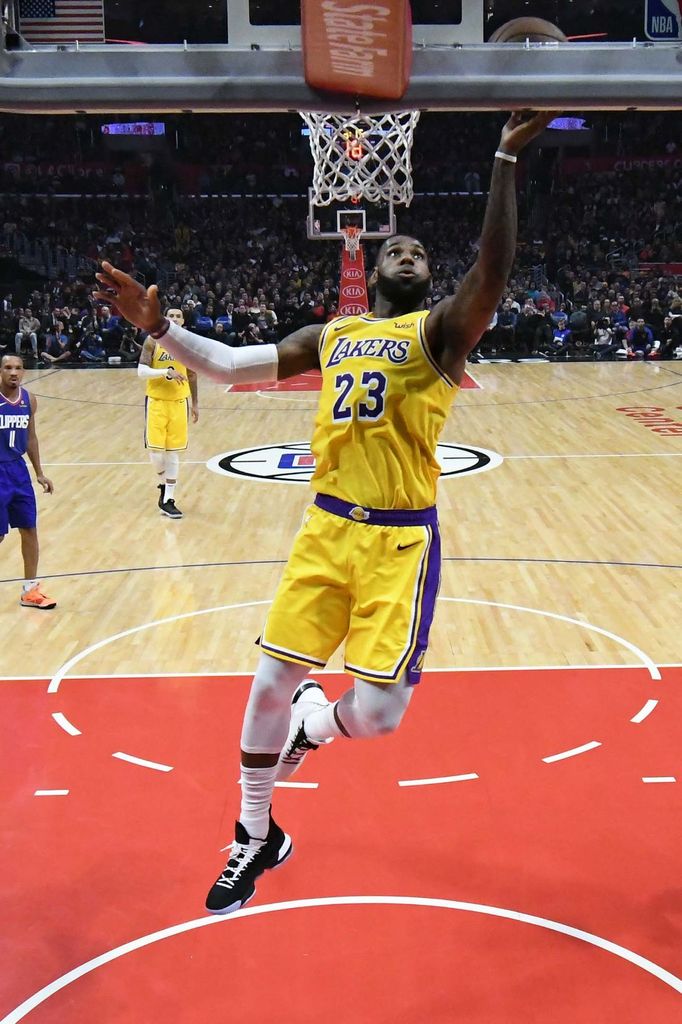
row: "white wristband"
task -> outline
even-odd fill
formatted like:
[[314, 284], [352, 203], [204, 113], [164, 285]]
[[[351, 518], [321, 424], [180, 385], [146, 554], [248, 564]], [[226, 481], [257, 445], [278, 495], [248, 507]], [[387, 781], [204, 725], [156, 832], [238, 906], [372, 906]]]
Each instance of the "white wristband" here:
[[278, 353], [276, 344], [265, 344], [236, 348], [196, 334], [172, 322], [163, 337], [163, 348], [184, 365], [216, 381], [223, 383], [250, 383], [276, 381], [278, 372]]
[[517, 156], [505, 153], [499, 150], [495, 152], [495, 158], [498, 158], [510, 163], [517, 163]]

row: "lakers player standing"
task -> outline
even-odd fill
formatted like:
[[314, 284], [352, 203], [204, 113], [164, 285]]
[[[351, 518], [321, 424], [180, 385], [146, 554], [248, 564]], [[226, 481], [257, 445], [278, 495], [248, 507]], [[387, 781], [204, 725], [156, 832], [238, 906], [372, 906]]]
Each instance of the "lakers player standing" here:
[[[256, 878], [292, 853], [291, 838], [272, 820], [270, 809], [275, 781], [291, 775], [309, 751], [340, 737], [351, 739], [389, 734], [399, 725], [421, 673], [439, 581], [440, 548], [435, 500], [439, 469], [434, 455], [438, 438], [463, 374], [467, 356], [489, 324], [505, 288], [515, 253], [517, 224], [515, 186], [516, 154], [546, 127], [552, 114], [513, 115], [504, 126], [495, 159], [477, 260], [455, 293], [428, 310], [423, 309], [431, 280], [426, 250], [418, 239], [399, 235], [383, 242], [370, 283], [377, 289], [373, 313], [303, 328], [276, 345], [236, 351], [181, 329], [161, 317], [155, 287], [147, 289], [106, 262], [99, 277], [101, 302], [115, 300], [121, 312], [137, 326], [153, 331], [179, 359], [216, 380], [234, 383], [281, 379], [312, 369], [322, 369], [322, 387], [312, 446], [317, 464], [312, 484], [316, 495], [305, 515], [261, 635], [262, 651], [245, 712], [241, 743], [241, 808], [228, 863], [208, 894], [206, 906], [212, 913], [229, 913], [244, 905], [254, 895]], [[310, 668], [322, 668], [337, 647], [345, 642], [345, 667], [354, 678], [353, 686], [337, 701], [329, 702], [319, 684], [305, 678]]]
[[[182, 518], [183, 514], [176, 504], [174, 497], [179, 468], [179, 451], [186, 449], [188, 444], [189, 399], [191, 395], [191, 414], [193, 423], [198, 421], [198, 393], [196, 373], [188, 369], [161, 346], [151, 333], [143, 344], [138, 367], [138, 375], [146, 381], [145, 422], [145, 447], [149, 450], [152, 463], [160, 480], [158, 506], [163, 514], [174, 519]], [[167, 311], [167, 319], [181, 326], [185, 323], [181, 309], [172, 308]]]

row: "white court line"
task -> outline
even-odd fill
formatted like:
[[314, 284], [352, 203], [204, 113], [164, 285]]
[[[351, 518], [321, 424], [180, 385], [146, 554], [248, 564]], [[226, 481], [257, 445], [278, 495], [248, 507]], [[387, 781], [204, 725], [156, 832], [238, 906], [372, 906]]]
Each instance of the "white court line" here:
[[678, 993], [682, 993], [682, 979], [642, 956], [607, 939], [563, 923], [509, 909], [450, 900], [405, 896], [371, 896], [344, 896], [304, 899], [246, 908], [226, 916], [211, 915], [188, 921], [142, 936], [87, 961], [46, 985], [23, 1002], [1, 1020], [0, 1024], [18, 1024], [34, 1009], [58, 992], [87, 974], [119, 958], [162, 940], [200, 928], [215, 926], [233, 926], [243, 919], [270, 913], [329, 906], [411, 906], [468, 912], [535, 926], [578, 940], [614, 955], [648, 973]]
[[74, 726], [65, 716], [62, 712], [53, 712], [52, 716], [56, 723], [65, 731], [72, 736], [81, 735], [81, 731]]
[[411, 787], [456, 782], [479, 779], [479, 775], [474, 773], [465, 774], [445, 777], [440, 777], [411, 780], [399, 781], [398, 784], [401, 787]]
[[[294, 782], [278, 781], [274, 784], [276, 788], [301, 789], [306, 789], [313, 790], [319, 788], [319, 783]], [[237, 785], [241, 785], [241, 779], [237, 780]]]
[[[600, 459], [682, 457], [682, 452], [662, 452], [660, 453], [640, 453], [568, 454], [524, 455], [507, 455], [501, 457], [506, 460], [571, 459]], [[120, 460], [111, 461], [53, 462], [44, 462], [45, 466], [65, 468], [81, 467], [132, 466], [143, 466], [148, 467], [149, 463], [143, 460], [124, 461]], [[304, 402], [310, 399], [295, 398], [295, 393], [272, 393], [266, 394], [259, 391], [253, 394], [280, 400]], [[207, 460], [183, 460], [183, 465], [205, 465]]]
[[206, 609], [201, 609], [164, 618], [144, 623], [114, 634], [85, 648], [77, 653], [60, 667], [51, 679], [47, 689], [47, 693], [54, 693], [58, 691], [61, 681], [71, 668], [92, 653], [120, 639], [160, 625], [171, 623], [216, 612], [225, 611], [270, 604], [271, 600], [246, 602], [230, 605], [217, 606]]
[[[144, 466], [149, 467], [150, 463], [144, 460], [126, 461], [114, 460], [116, 461], [86, 462], [44, 462], [43, 465], [53, 467], [90, 467], [113, 466]], [[188, 460], [182, 459], [183, 465], [204, 465], [206, 460]]]
[[657, 667], [650, 657], [633, 643], [614, 633], [583, 620], [545, 610], [512, 604], [489, 601], [480, 599], [439, 597], [439, 601], [480, 605], [524, 612], [538, 615], [572, 624], [607, 637], [631, 651], [647, 668], [652, 679], [660, 680], [661, 676]]
[[69, 794], [69, 789], [62, 789], [60, 790], [36, 790], [33, 795], [39, 797], [50, 796], [64, 796]]
[[304, 394], [307, 396], [314, 394], [319, 394], [319, 390], [303, 392], [302, 388], [299, 392], [278, 392], [256, 391], [254, 394], [262, 398], [268, 398], [286, 401], [310, 402], [310, 398], [295, 397], [296, 394]]
[[503, 456], [504, 460], [521, 459], [603, 459], [626, 458], [649, 458], [672, 457], [681, 457], [682, 453], [678, 452], [663, 452], [659, 453], [612, 453], [590, 454], [557, 454], [535, 455], [507, 455]]
[[121, 752], [112, 753], [112, 757], [140, 766], [164, 772], [169, 772], [173, 770], [172, 766], [168, 766], [163, 764], [140, 758]]
[[599, 741], [591, 741], [581, 746], [556, 754], [542, 758], [543, 762], [547, 763], [551, 763], [578, 755], [602, 745]]
[[[630, 664], [612, 663], [596, 665], [574, 665], [570, 664], [517, 666], [456, 666], [425, 669], [423, 674], [447, 673], [556, 671], [630, 670], [641, 669], [641, 664]], [[77, 674], [70, 677], [70, 681], [101, 679], [186, 678], [210, 678], [253, 677], [255, 671], [232, 671], [210, 672], [184, 671], [178, 670], [173, 672], [135, 673], [128, 672], [124, 673]], [[49, 674], [36, 674], [32, 675], [13, 675], [0, 677], [0, 683], [18, 681], [46, 681], [50, 679]], [[311, 671], [311, 677], [319, 675], [344, 675], [343, 669], [324, 668]], [[659, 663], [658, 668], [682, 668], [682, 663]]]
[[642, 777], [642, 781], [645, 783], [676, 783], [676, 777], [670, 776], [668, 777]]
[[649, 699], [636, 715], [629, 721], [632, 723], [638, 724], [645, 720], [658, 705], [659, 701], [655, 699]]

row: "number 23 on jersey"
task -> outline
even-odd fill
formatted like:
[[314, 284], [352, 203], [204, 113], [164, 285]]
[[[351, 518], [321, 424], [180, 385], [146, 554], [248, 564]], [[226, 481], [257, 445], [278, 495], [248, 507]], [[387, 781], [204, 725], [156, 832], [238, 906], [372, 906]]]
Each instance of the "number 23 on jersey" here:
[[378, 420], [384, 414], [386, 393], [388, 383], [386, 375], [382, 371], [368, 370], [360, 372], [359, 387], [356, 375], [349, 372], [336, 374], [334, 385], [337, 396], [333, 406], [332, 418], [335, 423], [354, 419], [363, 420]]

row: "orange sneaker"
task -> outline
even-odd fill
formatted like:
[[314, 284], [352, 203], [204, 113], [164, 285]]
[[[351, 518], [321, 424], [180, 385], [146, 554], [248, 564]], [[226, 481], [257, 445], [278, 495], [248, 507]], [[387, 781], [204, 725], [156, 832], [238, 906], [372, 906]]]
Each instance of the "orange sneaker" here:
[[29, 590], [22, 593], [20, 600], [21, 606], [35, 608], [42, 610], [54, 609], [57, 602], [50, 598], [41, 590], [40, 582]]

